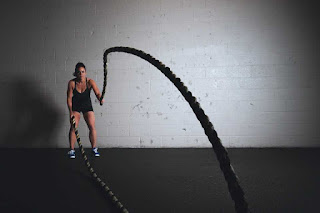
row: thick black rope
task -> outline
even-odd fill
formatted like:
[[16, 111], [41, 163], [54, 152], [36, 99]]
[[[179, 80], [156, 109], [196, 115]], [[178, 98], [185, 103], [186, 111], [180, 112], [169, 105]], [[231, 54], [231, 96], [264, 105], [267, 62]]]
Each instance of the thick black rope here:
[[86, 155], [79, 136], [78, 130], [76, 127], [76, 122], [74, 116], [72, 116], [72, 124], [75, 131], [76, 136], [79, 147], [81, 151], [82, 156], [89, 171], [92, 177], [100, 186], [106, 193], [106, 194], [108, 197], [115, 205], [119, 209], [121, 213], [129, 213], [129, 212], [114, 194], [111, 190], [106, 184], [106, 183], [102, 181], [92, 167]]
[[107, 81], [107, 55], [112, 52], [122, 52], [132, 54], [137, 56], [147, 61], [153, 65], [157, 68], [174, 84], [184, 97], [191, 107], [197, 118], [200, 122], [209, 140], [213, 147], [214, 152], [215, 152], [226, 181], [228, 185], [229, 192], [235, 204], [235, 208], [236, 212], [241, 213], [249, 212], [248, 205], [245, 198], [244, 193], [239, 183], [238, 178], [234, 171], [229, 159], [227, 150], [225, 148], [222, 144], [213, 126], [208, 117], [204, 112], [199, 103], [196, 99], [180, 79], [167, 67], [158, 60], [153, 57], [149, 54], [144, 53], [143, 51], [128, 47], [113, 47], [108, 49], [104, 53], [104, 79], [102, 95], [100, 101], [102, 100], [104, 96], [106, 91]]

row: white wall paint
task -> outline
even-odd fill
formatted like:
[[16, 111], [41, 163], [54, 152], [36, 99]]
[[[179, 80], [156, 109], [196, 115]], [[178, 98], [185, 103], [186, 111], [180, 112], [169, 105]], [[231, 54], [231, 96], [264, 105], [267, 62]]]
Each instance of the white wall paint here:
[[[319, 65], [319, 45], [317, 37], [318, 33], [312, 11], [312, 5], [305, 7], [302, 2], [234, 0], [92, 0], [65, 0], [39, 1], [7, 1], [7, 6], [2, 6], [1, 31], [1, 75], [1, 96], [4, 97], [0, 115], [3, 119], [2, 136], [10, 130], [14, 132], [15, 122], [11, 120], [13, 114], [21, 115], [17, 111], [13, 111], [17, 93], [12, 92], [13, 84], [17, 76], [23, 79], [22, 83], [31, 87], [50, 103], [51, 107], [58, 110], [59, 119], [53, 129], [54, 134], [47, 140], [43, 135], [40, 139], [32, 139], [27, 143], [20, 142], [12, 145], [5, 136], [2, 146], [31, 147], [68, 147], [68, 131], [69, 125], [66, 98], [67, 81], [71, 79], [75, 64], [79, 61], [86, 63], [88, 76], [96, 81], [101, 91], [103, 76], [102, 57], [105, 49], [115, 46], [127, 46], [137, 48], [149, 53], [169, 67], [179, 76], [197, 98], [206, 113], [210, 119], [226, 147], [297, 147], [320, 146], [320, 136], [316, 126], [319, 119]], [[98, 136], [99, 147], [212, 147], [186, 101], [181, 96], [178, 91], [162, 74], [151, 65], [137, 57], [122, 53], [112, 53], [109, 58], [109, 78], [104, 107], [99, 107], [92, 92]], [[85, 145], [89, 146], [87, 128], [82, 118], [79, 130]], [[47, 115], [31, 114], [35, 118]], [[34, 128], [34, 138], [38, 133]], [[19, 103], [22, 109], [25, 103]], [[16, 129], [17, 134], [23, 134]], [[57, 115], [48, 113], [53, 117]]]

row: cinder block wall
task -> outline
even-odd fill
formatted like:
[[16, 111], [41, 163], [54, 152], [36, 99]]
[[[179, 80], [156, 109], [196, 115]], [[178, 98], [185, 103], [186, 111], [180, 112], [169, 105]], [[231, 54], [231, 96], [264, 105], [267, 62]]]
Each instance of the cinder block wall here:
[[[69, 122], [66, 101], [67, 82], [71, 79], [75, 64], [80, 61], [86, 64], [88, 77], [94, 79], [102, 91], [103, 75], [103, 51], [114, 46], [127, 46], [137, 48], [149, 53], [172, 69], [195, 95], [217, 131], [225, 147], [300, 147], [319, 146], [320, 140], [318, 126], [319, 114], [319, 36], [316, 12], [312, 3], [304, 5], [303, 1], [197, 0], [50, 0], [10, 1], [1, 4], [1, 111], [1, 147], [68, 147]], [[212, 147], [199, 123], [188, 105], [176, 88], [154, 67], [137, 57], [123, 53], [112, 53], [109, 58], [109, 77], [104, 106], [100, 107], [92, 91], [99, 147]], [[89, 147], [88, 130], [82, 117], [79, 128], [84, 146]]]

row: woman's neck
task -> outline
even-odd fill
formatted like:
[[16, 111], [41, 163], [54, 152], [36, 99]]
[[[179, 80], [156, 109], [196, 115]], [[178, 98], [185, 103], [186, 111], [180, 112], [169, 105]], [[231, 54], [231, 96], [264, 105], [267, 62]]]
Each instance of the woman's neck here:
[[83, 78], [76, 78], [76, 81], [79, 83], [85, 83], [86, 82], [86, 78], [81, 79]]

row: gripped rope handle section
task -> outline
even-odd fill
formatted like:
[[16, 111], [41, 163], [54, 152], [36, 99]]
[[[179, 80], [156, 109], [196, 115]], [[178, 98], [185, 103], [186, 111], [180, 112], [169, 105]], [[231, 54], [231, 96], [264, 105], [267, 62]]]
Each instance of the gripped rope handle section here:
[[107, 49], [104, 53], [104, 78], [103, 89], [100, 101], [102, 100], [104, 96], [106, 91], [107, 81], [107, 54], [114, 52], [122, 52], [132, 54], [137, 56], [147, 61], [153, 65], [163, 73], [176, 87], [181, 93], [189, 104], [195, 114], [197, 118], [200, 122], [212, 146], [218, 160], [226, 181], [228, 185], [229, 192], [235, 204], [235, 210], [239, 213], [243, 213], [250, 212], [249, 208], [244, 195], [244, 192], [241, 187], [237, 176], [234, 171], [229, 159], [227, 151], [223, 145], [207, 115], [204, 112], [199, 103], [196, 99], [180, 79], [167, 67], [161, 62], [150, 55], [140, 50], [128, 47], [114, 47]]
[[75, 131], [76, 137], [79, 147], [81, 151], [82, 156], [89, 171], [92, 177], [106, 193], [106, 194], [108, 197], [115, 205], [120, 211], [122, 213], [129, 213], [129, 212], [114, 194], [111, 190], [106, 184], [106, 183], [102, 181], [92, 167], [86, 155], [79, 136], [78, 129], [76, 128], [76, 124], [75, 117], [73, 116], [71, 117], [72, 121], [72, 125]]

